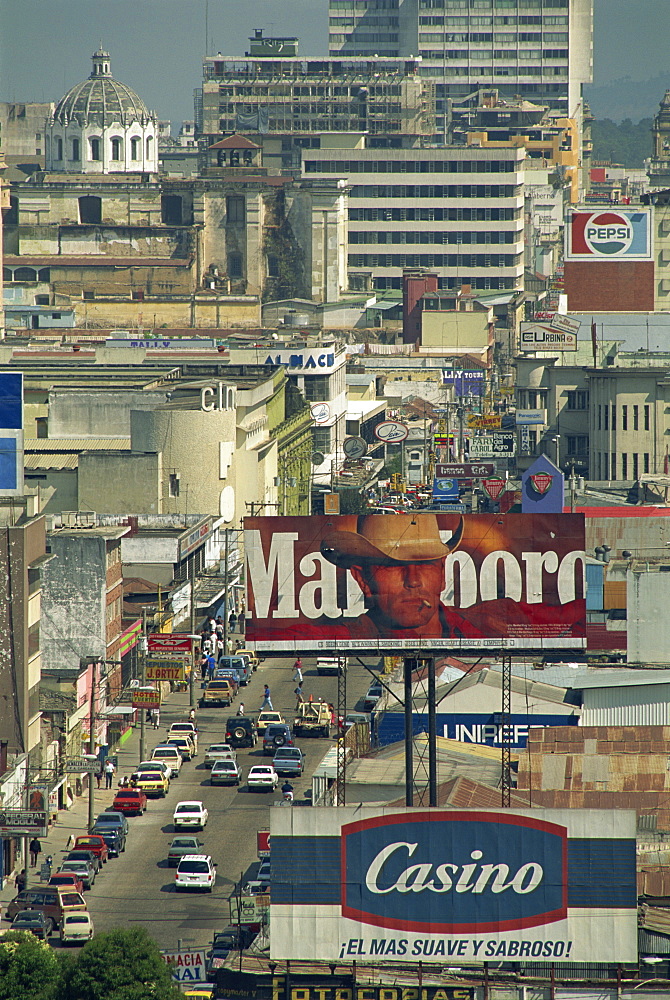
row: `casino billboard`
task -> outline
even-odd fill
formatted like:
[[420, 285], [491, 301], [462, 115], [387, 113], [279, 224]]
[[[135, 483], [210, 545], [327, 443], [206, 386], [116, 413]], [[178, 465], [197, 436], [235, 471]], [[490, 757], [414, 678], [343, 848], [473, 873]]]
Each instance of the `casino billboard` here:
[[446, 512], [364, 516], [250, 517], [244, 521], [247, 589], [246, 643], [252, 648], [266, 653], [337, 651], [476, 649], [580, 649], [586, 646], [584, 583], [584, 520], [581, 514], [543, 515], [509, 514], [504, 517]]
[[637, 962], [636, 816], [634, 810], [429, 810], [358, 806], [304, 810], [272, 810], [271, 959], [375, 962], [420, 961], [460, 964], [509, 961], [633, 963]]
[[608, 209], [593, 211], [578, 209], [572, 211], [569, 215], [566, 231], [565, 261], [581, 260], [587, 261], [602, 260], [648, 261], [652, 258], [650, 209]]

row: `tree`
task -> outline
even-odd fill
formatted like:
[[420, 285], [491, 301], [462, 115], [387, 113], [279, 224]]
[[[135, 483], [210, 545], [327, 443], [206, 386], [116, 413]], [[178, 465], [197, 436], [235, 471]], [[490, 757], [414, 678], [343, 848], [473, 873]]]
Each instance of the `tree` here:
[[36, 939], [31, 933], [20, 931], [10, 931], [0, 939], [0, 1000], [54, 1000], [61, 985], [61, 967], [57, 956], [47, 943]]
[[364, 514], [370, 511], [368, 502], [362, 494], [357, 490], [349, 488], [339, 491], [340, 501], [340, 514]]
[[157, 946], [144, 928], [118, 929], [98, 935], [83, 948], [78, 959], [70, 968], [65, 970], [65, 988], [61, 1000], [179, 1000], [181, 995]]

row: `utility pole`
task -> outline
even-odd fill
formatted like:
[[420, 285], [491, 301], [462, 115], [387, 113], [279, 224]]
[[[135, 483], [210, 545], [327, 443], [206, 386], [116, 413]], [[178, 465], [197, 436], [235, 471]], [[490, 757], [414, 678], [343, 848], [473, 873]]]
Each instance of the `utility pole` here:
[[[195, 574], [195, 565], [193, 560], [191, 564], [190, 585], [190, 629], [191, 635], [195, 635], [195, 582], [194, 578]], [[193, 649], [193, 640], [191, 640], [191, 669], [189, 679], [189, 708], [195, 708], [196, 703], [194, 678], [195, 670], [195, 659]]]
[[228, 655], [228, 572], [229, 550], [229, 533], [228, 528], [224, 528], [224, 603], [223, 630], [223, 643], [224, 655]]
[[[141, 651], [141, 687], [143, 688], [146, 683], [146, 658], [147, 636], [147, 629], [146, 608], [142, 607], [142, 629], [143, 639]], [[144, 761], [145, 757], [145, 740], [146, 718], [146, 711], [142, 706], [140, 709], [140, 731], [139, 752], [140, 762]]]
[[[91, 679], [90, 712], [89, 749], [89, 753], [92, 757], [95, 756], [95, 698], [96, 676], [96, 660], [91, 663]], [[88, 773], [89, 787], [88, 810], [88, 829], [91, 830], [95, 822], [95, 797], [94, 774]]]

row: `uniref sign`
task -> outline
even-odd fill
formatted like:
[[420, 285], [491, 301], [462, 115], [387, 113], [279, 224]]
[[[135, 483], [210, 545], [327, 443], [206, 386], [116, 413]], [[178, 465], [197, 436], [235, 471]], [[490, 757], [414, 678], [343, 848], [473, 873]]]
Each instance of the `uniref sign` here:
[[492, 961], [539, 959], [554, 962], [635, 962], [637, 958], [637, 913], [634, 811], [576, 810], [483, 810], [399, 809], [390, 806], [274, 811], [271, 820], [273, 882], [271, 905], [271, 957], [276, 960], [377, 961], [418, 960], [469, 964]]

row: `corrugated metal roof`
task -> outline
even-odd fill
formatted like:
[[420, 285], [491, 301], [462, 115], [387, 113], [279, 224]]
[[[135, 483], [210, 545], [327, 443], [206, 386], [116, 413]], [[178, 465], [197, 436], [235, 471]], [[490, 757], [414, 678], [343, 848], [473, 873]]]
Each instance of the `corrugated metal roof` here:
[[24, 455], [24, 470], [49, 469], [74, 469], [78, 468], [79, 454], [69, 454], [57, 453], [52, 455], [32, 454], [28, 454]]
[[30, 438], [24, 439], [24, 451], [29, 452], [41, 453], [50, 452], [76, 452], [94, 450], [130, 450], [131, 444], [131, 437], [97, 438], [84, 438], [62, 439]]
[[670, 669], [643, 670], [595, 668], [586, 676], [581, 678], [579, 686], [583, 689], [605, 688], [635, 686], [644, 686], [660, 684], [670, 684]]

